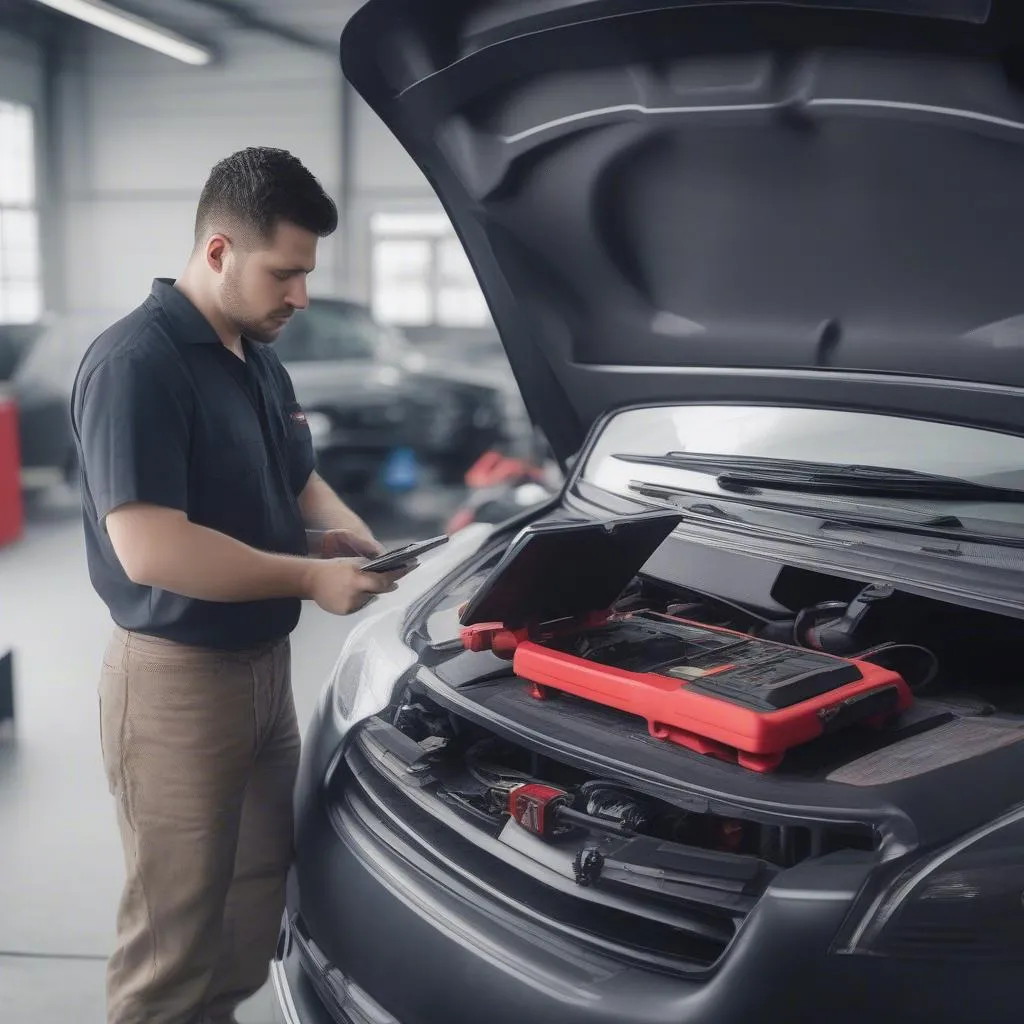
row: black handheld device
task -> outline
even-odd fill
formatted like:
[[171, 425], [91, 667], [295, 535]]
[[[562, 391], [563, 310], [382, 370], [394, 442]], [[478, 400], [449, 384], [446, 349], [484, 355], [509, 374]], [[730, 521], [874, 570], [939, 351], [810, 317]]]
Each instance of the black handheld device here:
[[379, 556], [361, 567], [362, 571], [383, 573], [398, 570], [414, 562], [422, 555], [448, 542], [449, 538], [446, 534], [436, 537], [402, 546]]

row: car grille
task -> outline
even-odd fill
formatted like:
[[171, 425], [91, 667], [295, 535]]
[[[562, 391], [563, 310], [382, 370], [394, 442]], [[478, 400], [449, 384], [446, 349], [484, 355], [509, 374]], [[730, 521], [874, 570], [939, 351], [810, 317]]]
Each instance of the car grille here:
[[348, 770], [334, 774], [331, 793], [337, 806], [344, 805], [346, 817], [379, 824], [376, 838], [389, 833], [402, 839], [396, 846], [412, 846], [420, 861], [433, 865], [438, 881], [454, 872], [461, 886], [470, 888], [475, 907], [493, 903], [501, 917], [518, 916], [527, 924], [551, 933], [552, 937], [570, 938], [607, 955], [641, 964], [644, 968], [691, 975], [709, 970], [723, 955], [744, 915], [655, 896], [625, 896], [581, 888], [571, 879], [511, 849], [497, 837], [473, 825], [426, 790], [398, 774], [359, 740], [348, 746], [345, 761]]

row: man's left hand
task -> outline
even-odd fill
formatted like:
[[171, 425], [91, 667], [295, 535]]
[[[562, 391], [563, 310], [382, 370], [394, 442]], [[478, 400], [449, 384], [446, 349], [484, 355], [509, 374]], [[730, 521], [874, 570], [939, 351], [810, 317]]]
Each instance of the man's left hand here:
[[322, 536], [321, 558], [341, 558], [360, 557], [372, 559], [385, 553], [386, 549], [369, 533], [364, 534], [359, 532], [338, 529], [325, 531]]

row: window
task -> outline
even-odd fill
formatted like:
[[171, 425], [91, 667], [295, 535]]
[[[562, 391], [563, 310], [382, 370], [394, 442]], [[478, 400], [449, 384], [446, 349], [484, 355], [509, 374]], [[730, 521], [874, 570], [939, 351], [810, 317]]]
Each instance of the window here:
[[490, 323], [489, 311], [466, 254], [447, 217], [441, 213], [381, 213], [372, 219], [372, 299], [374, 316], [382, 322], [405, 326], [485, 327]]
[[27, 106], [0, 101], [0, 323], [23, 324], [38, 321], [42, 311], [38, 213], [36, 207], [36, 182], [34, 126], [32, 110]]

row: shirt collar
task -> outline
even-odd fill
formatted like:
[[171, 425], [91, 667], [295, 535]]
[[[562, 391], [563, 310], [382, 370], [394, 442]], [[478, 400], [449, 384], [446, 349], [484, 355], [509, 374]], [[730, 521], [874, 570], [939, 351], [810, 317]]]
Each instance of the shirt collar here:
[[184, 342], [194, 344], [220, 344], [220, 338], [210, 323], [192, 302], [176, 287], [174, 279], [158, 278], [153, 281], [151, 298], [170, 320], [178, 337]]

